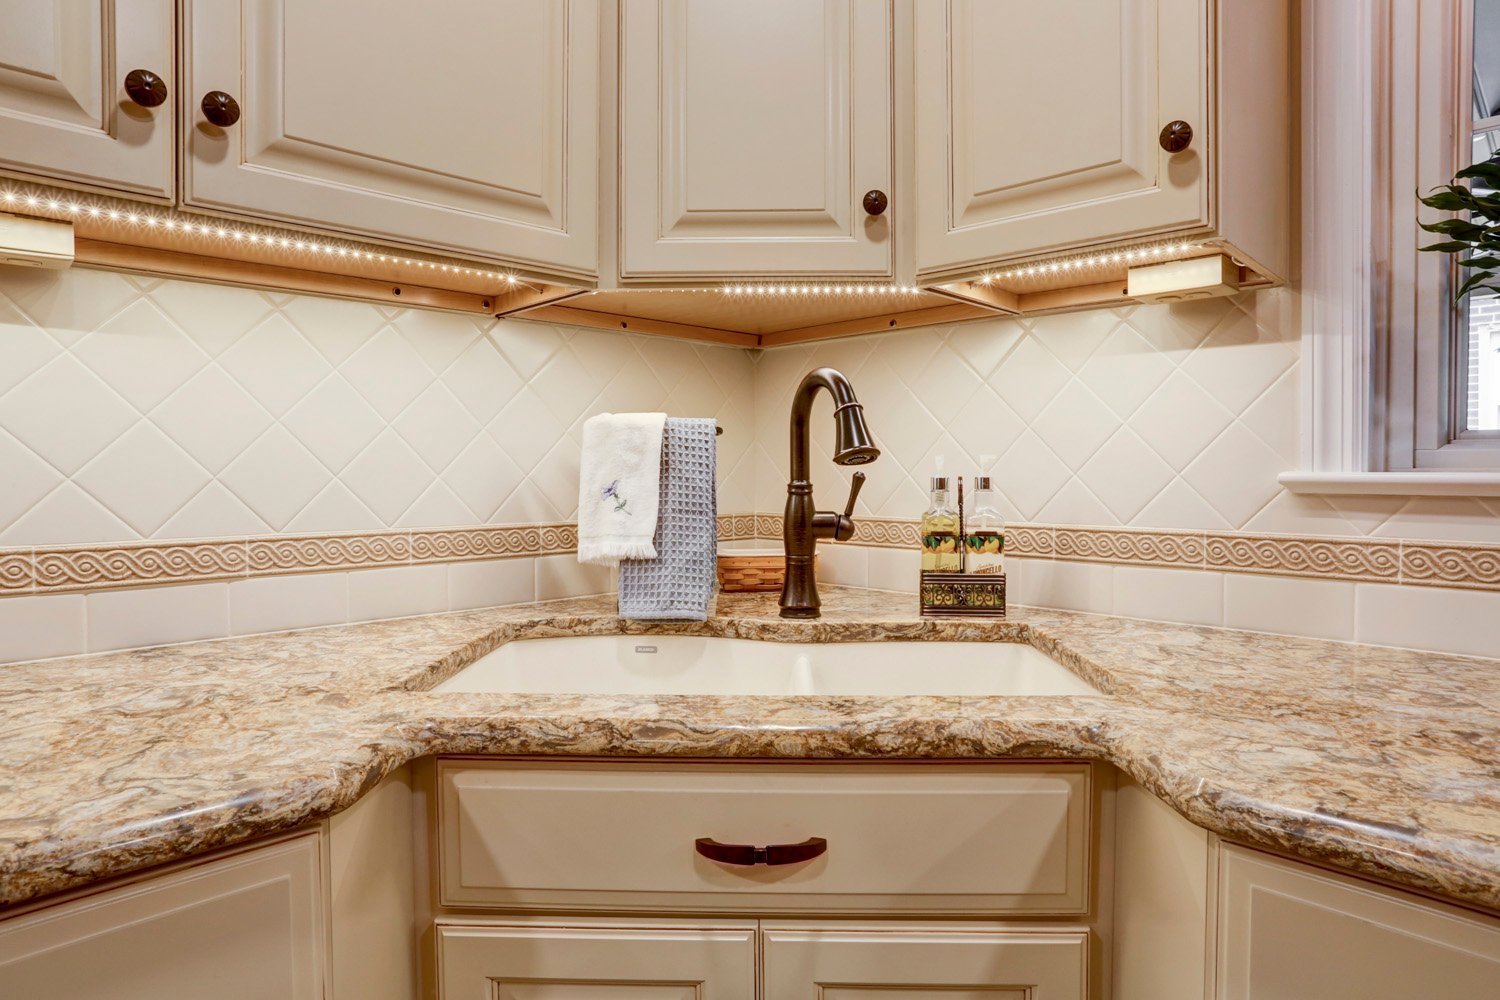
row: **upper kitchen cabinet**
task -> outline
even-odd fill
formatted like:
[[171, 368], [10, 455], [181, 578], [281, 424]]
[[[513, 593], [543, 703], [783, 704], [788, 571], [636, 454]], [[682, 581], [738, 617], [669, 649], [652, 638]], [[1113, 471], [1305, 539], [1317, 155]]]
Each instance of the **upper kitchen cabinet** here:
[[172, 196], [174, 124], [169, 93], [174, 81], [174, 1], [167, 0], [0, 0], [0, 151], [0, 172], [78, 187], [163, 201]]
[[189, 206], [506, 261], [554, 275], [590, 278], [597, 272], [597, 172], [600, 93], [597, 0], [454, 0], [436, 5], [389, 0], [188, 0], [183, 5], [183, 203]]
[[918, 272], [925, 280], [972, 276], [1002, 262], [1170, 237], [1220, 245], [1237, 261], [1276, 281], [1287, 273], [1291, 147], [1289, 95], [1289, 14], [1284, 0], [1226, 3], [1213, 0], [1079, 0], [1042, 4], [1021, 0], [916, 0], [915, 73]]
[[893, 230], [899, 207], [892, 196], [892, 59], [891, 12], [889, 0], [622, 0], [620, 31], [620, 276], [626, 280], [666, 283], [736, 276], [798, 275], [888, 277], [893, 273]]

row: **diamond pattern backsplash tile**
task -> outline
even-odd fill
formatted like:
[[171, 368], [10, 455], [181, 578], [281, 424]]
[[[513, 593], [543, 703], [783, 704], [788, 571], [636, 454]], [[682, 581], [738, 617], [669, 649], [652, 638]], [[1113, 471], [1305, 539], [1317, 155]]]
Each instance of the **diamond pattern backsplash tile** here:
[[[849, 374], [884, 452], [860, 500], [862, 513], [887, 518], [916, 518], [938, 453], [950, 475], [973, 475], [988, 454], [1002, 509], [1012, 519], [1046, 523], [1398, 537], [1500, 543], [1500, 500], [1300, 497], [1280, 489], [1275, 476], [1295, 466], [1299, 439], [1299, 349], [1291, 294], [1277, 290], [1171, 306], [1134, 307], [1026, 320], [995, 320], [754, 352], [666, 339], [92, 271], [32, 272], [9, 269], [0, 276], [0, 546], [15, 546], [278, 533], [566, 521], [574, 516], [582, 421], [597, 411], [659, 409], [720, 420], [719, 510], [780, 512], [785, 500], [789, 398], [802, 374], [825, 363]], [[849, 475], [831, 464], [831, 406], [824, 396], [813, 419], [813, 452], [821, 505], [840, 501]]]
[[[1500, 502], [1458, 499], [1435, 518], [1428, 500], [1299, 497], [1282, 490], [1276, 476], [1297, 466], [1299, 434], [1299, 348], [1293, 299], [1287, 291], [1264, 291], [1231, 298], [1060, 315], [1027, 320], [998, 319], [861, 338], [858, 353], [835, 341], [765, 351], [755, 361], [758, 438], [757, 510], [776, 512], [783, 506], [787, 460], [783, 437], [789, 395], [805, 370], [826, 363], [842, 369], [855, 387], [883, 456], [872, 466], [858, 508], [869, 517], [918, 518], [937, 454], [950, 476], [977, 474], [984, 455], [999, 456], [989, 467], [1006, 517], [1033, 522], [1189, 529], [1457, 538], [1500, 543]], [[820, 462], [828, 455], [828, 403], [820, 399], [812, 424]], [[838, 500], [842, 471], [817, 472], [822, 505]]]
[[660, 343], [660, 339], [193, 283], [93, 271], [31, 272], [8, 269], [0, 274], [0, 539], [7, 546], [246, 534], [567, 520], [575, 514], [578, 446], [571, 434], [589, 415], [607, 409], [665, 409], [673, 414], [716, 417], [725, 425], [720, 461], [720, 510], [751, 510], [754, 364], [749, 353], [736, 348]]

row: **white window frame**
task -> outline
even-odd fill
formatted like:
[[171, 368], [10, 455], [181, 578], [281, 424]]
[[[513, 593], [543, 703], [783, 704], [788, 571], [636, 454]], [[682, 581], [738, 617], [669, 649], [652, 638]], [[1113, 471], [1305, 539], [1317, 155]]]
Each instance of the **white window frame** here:
[[1450, 349], [1457, 313], [1451, 296], [1457, 268], [1447, 255], [1420, 253], [1417, 248], [1433, 238], [1419, 229], [1416, 194], [1444, 183], [1469, 160], [1471, 0], [1302, 0], [1302, 322], [1304, 431], [1303, 470], [1280, 477], [1296, 493], [1500, 496], [1500, 438], [1492, 434], [1452, 434], [1459, 404], [1453, 397], [1456, 362]]

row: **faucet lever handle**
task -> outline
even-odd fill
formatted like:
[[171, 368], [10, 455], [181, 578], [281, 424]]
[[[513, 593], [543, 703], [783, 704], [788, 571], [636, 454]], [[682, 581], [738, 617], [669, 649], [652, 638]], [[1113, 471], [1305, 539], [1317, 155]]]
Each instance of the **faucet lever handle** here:
[[852, 518], [857, 498], [866, 480], [866, 474], [860, 471], [853, 472], [849, 496], [843, 514], [843, 518]]

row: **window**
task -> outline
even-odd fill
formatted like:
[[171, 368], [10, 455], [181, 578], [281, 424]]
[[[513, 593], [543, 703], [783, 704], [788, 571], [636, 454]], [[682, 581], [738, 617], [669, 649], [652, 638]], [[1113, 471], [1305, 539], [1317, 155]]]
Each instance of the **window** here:
[[[1456, 383], [1454, 395], [1459, 407], [1454, 420], [1455, 437], [1488, 436], [1500, 430], [1500, 294], [1488, 293], [1472, 296], [1460, 305], [1459, 342], [1454, 348]], [[1473, 163], [1493, 158], [1500, 154], [1500, 0], [1472, 0], [1470, 134]]]

